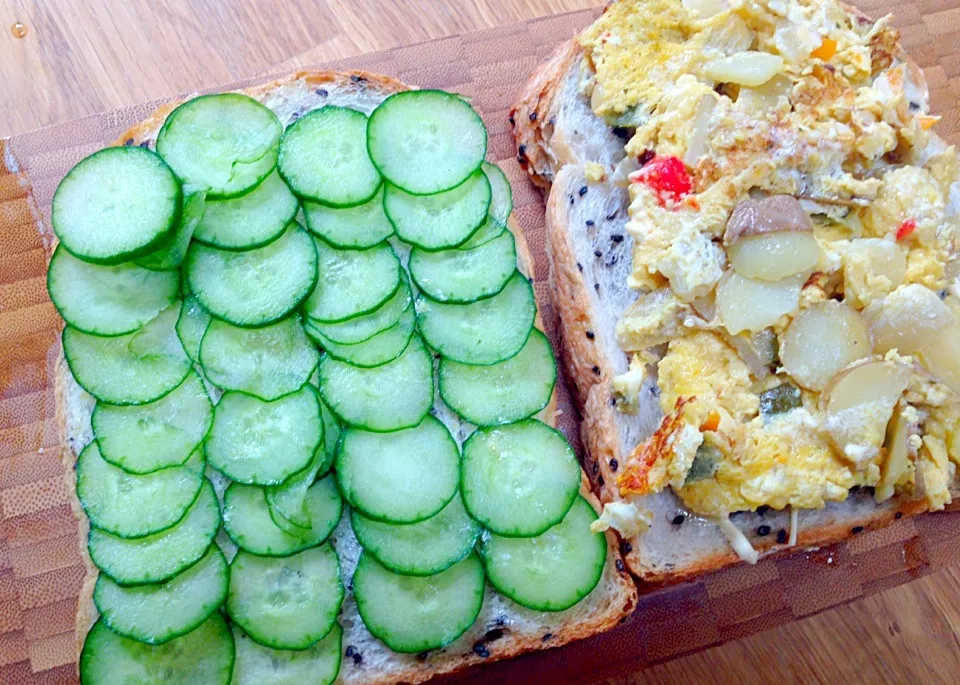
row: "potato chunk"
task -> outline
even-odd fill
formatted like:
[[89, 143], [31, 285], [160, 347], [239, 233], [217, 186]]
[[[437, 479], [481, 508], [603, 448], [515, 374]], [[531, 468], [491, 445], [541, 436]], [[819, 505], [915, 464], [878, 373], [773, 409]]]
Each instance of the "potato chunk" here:
[[789, 375], [805, 388], [816, 391], [821, 391], [839, 371], [852, 363], [870, 355], [872, 344], [869, 330], [861, 315], [857, 311], [845, 304], [830, 300], [815, 305], [800, 312], [781, 337], [780, 356], [782, 365]]

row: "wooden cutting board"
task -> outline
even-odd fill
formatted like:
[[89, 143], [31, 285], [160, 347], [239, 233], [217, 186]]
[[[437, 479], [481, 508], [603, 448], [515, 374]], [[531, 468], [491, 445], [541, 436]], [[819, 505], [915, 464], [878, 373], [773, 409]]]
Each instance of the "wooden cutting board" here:
[[[550, 650], [472, 670], [456, 681], [579, 682], [613, 679], [617, 682], [823, 680], [845, 678], [860, 681], [952, 681], [960, 670], [957, 636], [960, 627], [960, 514], [946, 513], [901, 521], [885, 530], [861, 533], [844, 544], [750, 567], [732, 568], [683, 586], [644, 595], [634, 616], [616, 631], [556, 650]], [[156, 103], [148, 103], [17, 135], [0, 143], [0, 408], [0, 683], [74, 682], [74, 615], [83, 569], [70, 493], [64, 483], [69, 451], [59, 444], [51, 379], [60, 323], [44, 289], [45, 264], [50, 244], [45, 218], [55, 185], [72, 164], [148, 114]], [[419, 85], [442, 87], [470, 95], [491, 131], [490, 156], [505, 168], [515, 189], [516, 214], [533, 248], [538, 268], [538, 295], [548, 328], [556, 330], [546, 291], [542, 200], [516, 164], [506, 114], [527, 75], [558, 44], [591, 22], [596, 9], [513, 24], [338, 61], [328, 66], [379, 71]], [[926, 71], [934, 111], [945, 116], [939, 132], [952, 141], [960, 140], [960, 118], [956, 103], [960, 79], [960, 0], [921, 0], [898, 4], [888, 0], [872, 0], [859, 6], [874, 17], [894, 10], [908, 50]], [[20, 131], [33, 115], [63, 121], [70, 107], [37, 109], [41, 91], [52, 102], [70, 102], [69, 89], [46, 93], [20, 74], [0, 107], [0, 127], [12, 120]], [[387, 11], [383, 20], [369, 25], [373, 35], [401, 40], [405, 24]], [[71, 69], [69, 50], [56, 60], [40, 50], [40, 68]], [[156, 95], [147, 67], [140, 64], [134, 92]], [[241, 46], [251, 51], [274, 49], [277, 41], [252, 35]], [[317, 59], [331, 55], [329, 38], [305, 54]], [[285, 69], [304, 64], [299, 57], [268, 62]], [[100, 55], [109, 69], [110, 50], [94, 48], [84, 56]], [[78, 98], [80, 112], [97, 104], [96, 97]], [[0, 74], [9, 67], [6, 43], [0, 53]], [[280, 29], [293, 31], [290, 14], [277, 19]], [[480, 12], [474, 25], [497, 20]], [[440, 13], [437, 22], [449, 26], [450, 14]], [[568, 404], [567, 429], [576, 438]], [[427, 21], [427, 37], [440, 29]]]

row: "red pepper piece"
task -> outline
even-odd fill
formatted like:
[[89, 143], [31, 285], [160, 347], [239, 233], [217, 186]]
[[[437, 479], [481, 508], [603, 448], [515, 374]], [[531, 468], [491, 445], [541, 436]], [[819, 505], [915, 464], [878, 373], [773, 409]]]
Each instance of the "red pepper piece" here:
[[900, 241], [910, 236], [915, 230], [917, 226], [916, 219], [908, 218], [901, 223], [896, 232], [896, 240]]
[[674, 203], [678, 202], [692, 191], [692, 180], [683, 163], [678, 157], [655, 156], [639, 170], [630, 175], [630, 181], [643, 183], [653, 190], [662, 206], [666, 205], [667, 201]]

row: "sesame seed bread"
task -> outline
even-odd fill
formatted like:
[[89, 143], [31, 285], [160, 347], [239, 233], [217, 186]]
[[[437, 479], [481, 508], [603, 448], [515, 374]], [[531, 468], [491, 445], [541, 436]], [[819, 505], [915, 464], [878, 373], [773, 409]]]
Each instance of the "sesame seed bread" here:
[[[637, 591], [630, 576], [622, 570], [615, 535], [607, 533], [608, 550], [605, 568], [599, 584], [584, 600], [566, 611], [552, 613], [527, 610], [487, 587], [482, 609], [476, 623], [461, 637], [447, 647], [419, 655], [394, 653], [367, 631], [359, 616], [349, 583], [361, 551], [345, 515], [331, 539], [340, 556], [341, 573], [348, 591], [339, 620], [344, 630], [343, 648], [352, 647], [352, 658], [344, 658], [337, 682], [364, 685], [401, 682], [416, 683], [463, 669], [471, 665], [509, 657], [528, 651], [554, 647], [610, 629], [630, 613], [636, 605]], [[331, 103], [369, 113], [389, 94], [410, 88], [396, 79], [364, 72], [303, 72], [242, 91], [269, 106], [286, 126], [307, 112]], [[61, 355], [58, 365], [57, 381], [58, 419], [71, 467], [83, 446], [93, 439], [90, 423], [94, 400], [77, 385]], [[86, 541], [89, 525], [75, 497], [72, 502], [80, 525], [81, 552], [88, 568], [77, 611], [77, 655], [88, 630], [97, 617], [91, 594], [98, 573], [87, 554]], [[157, 109], [150, 117], [121, 136], [115, 144], [145, 144], [152, 147], [166, 116], [180, 103], [175, 101]], [[438, 396], [435, 412], [461, 444], [473, 429], [441, 403]], [[511, 218], [509, 225], [517, 240], [518, 268], [532, 279], [532, 259], [522, 234]], [[208, 473], [220, 499], [228, 481], [208, 467]], [[221, 530], [217, 540], [230, 559], [237, 550]], [[539, 416], [545, 422], [554, 423], [556, 395]], [[580, 490], [598, 511], [600, 507], [584, 475]], [[67, 469], [70, 493], [75, 492], [75, 469]], [[393, 243], [405, 264], [409, 252], [399, 242]], [[214, 400], [219, 396], [214, 387], [210, 389]]]
[[[626, 285], [631, 269], [632, 239], [626, 230], [628, 199], [626, 190], [609, 182], [591, 182], [585, 176], [585, 163], [598, 162], [609, 170], [623, 157], [625, 140], [592, 111], [589, 101], [578, 89], [583, 51], [575, 39], [564, 44], [533, 74], [511, 113], [519, 159], [534, 184], [545, 190], [547, 237], [552, 297], [560, 318], [564, 366], [582, 416], [581, 435], [586, 451], [586, 469], [600, 501], [618, 501], [617, 472], [633, 449], [655, 431], [662, 417], [655, 378], [646, 378], [641, 389], [639, 412], [632, 416], [615, 408], [611, 380], [628, 370], [628, 357], [615, 342], [615, 325], [637, 294]], [[628, 539], [627, 566], [640, 580], [660, 584], [678, 582], [740, 561], [717, 524], [688, 513], [670, 489], [641, 498], [639, 505], [652, 513], [651, 530]], [[762, 555], [834, 543], [864, 528], [885, 526], [896, 518], [928, 511], [926, 501], [897, 496], [879, 505], [869, 492], [854, 490], [845, 502], [831, 502], [822, 510], [799, 510], [796, 547], [789, 544], [790, 511], [738, 512], [730, 520]], [[890, 51], [906, 61], [891, 29]]]

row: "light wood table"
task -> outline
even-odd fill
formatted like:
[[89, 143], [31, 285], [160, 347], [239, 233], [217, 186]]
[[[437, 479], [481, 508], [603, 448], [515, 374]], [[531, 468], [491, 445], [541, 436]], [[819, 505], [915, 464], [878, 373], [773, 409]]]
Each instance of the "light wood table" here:
[[[278, 72], [328, 60], [595, 5], [593, 0], [481, 0], [477, 1], [335, 0], [320, 2], [187, 0], [0, 0], [0, 137], [139, 102], [256, 75]], [[960, 568], [947, 568], [918, 580], [814, 616], [615, 679], [611, 683], [724, 682], [958, 682], [960, 672]], [[18, 20], [26, 26], [26, 36], [16, 39], [11, 28]]]

